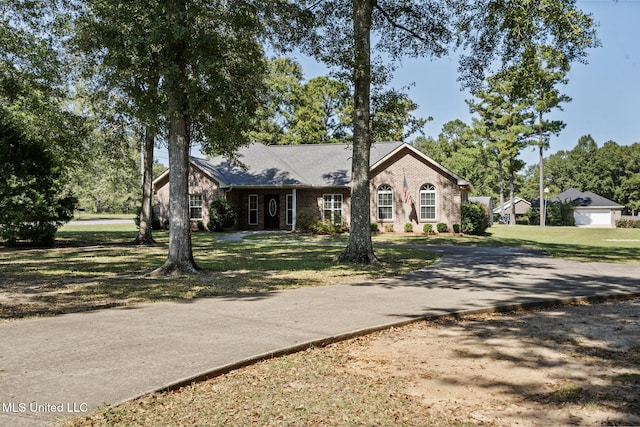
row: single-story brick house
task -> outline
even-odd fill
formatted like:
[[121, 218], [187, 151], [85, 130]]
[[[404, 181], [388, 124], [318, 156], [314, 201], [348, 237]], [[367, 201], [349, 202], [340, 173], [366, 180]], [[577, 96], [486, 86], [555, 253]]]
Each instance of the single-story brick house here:
[[[208, 160], [191, 157], [189, 181], [190, 216], [195, 225], [196, 221], [208, 222], [208, 206], [215, 197], [223, 197], [229, 201], [237, 215], [236, 228], [242, 230], [295, 230], [297, 213], [313, 211], [324, 219], [344, 223], [348, 226], [350, 216], [351, 144], [265, 145], [255, 142], [238, 151], [236, 161], [221, 156]], [[446, 223], [450, 230], [454, 224], [461, 222], [461, 203], [472, 188], [469, 183], [408, 144], [399, 142], [373, 143], [370, 157], [371, 221], [379, 224], [381, 230], [391, 223], [396, 231], [403, 231], [405, 223], [412, 222], [417, 233], [422, 231], [422, 224]], [[169, 170], [153, 182], [155, 198], [154, 213], [162, 221], [168, 218], [169, 194]]]

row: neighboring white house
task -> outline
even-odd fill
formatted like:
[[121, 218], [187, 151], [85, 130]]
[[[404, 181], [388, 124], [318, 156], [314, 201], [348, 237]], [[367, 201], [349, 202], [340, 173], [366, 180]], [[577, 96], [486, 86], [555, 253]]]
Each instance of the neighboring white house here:
[[591, 227], [614, 227], [617, 220], [621, 218], [622, 211], [624, 207], [610, 200], [591, 192], [583, 192], [572, 188], [563, 192], [549, 201], [571, 202], [574, 206], [574, 217], [576, 226]]

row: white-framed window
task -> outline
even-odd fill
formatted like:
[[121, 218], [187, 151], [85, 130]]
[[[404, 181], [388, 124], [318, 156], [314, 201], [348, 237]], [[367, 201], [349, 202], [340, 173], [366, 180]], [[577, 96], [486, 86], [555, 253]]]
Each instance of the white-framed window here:
[[203, 216], [203, 208], [202, 210], [203, 203], [203, 199], [202, 195], [196, 194], [192, 195], [189, 195], [189, 215], [190, 219], [195, 220], [202, 220]]
[[377, 214], [379, 220], [393, 220], [393, 190], [391, 186], [384, 184], [379, 186], [377, 192]]
[[258, 225], [258, 195], [254, 194], [248, 195], [248, 221], [249, 225]]
[[427, 221], [436, 220], [437, 212], [437, 194], [435, 186], [431, 184], [424, 184], [420, 189], [420, 220]]
[[293, 195], [291, 194], [287, 194], [286, 197], [286, 225], [292, 225], [293, 223]]
[[323, 194], [323, 220], [328, 220], [335, 224], [342, 224], [342, 203], [343, 199], [341, 194]]

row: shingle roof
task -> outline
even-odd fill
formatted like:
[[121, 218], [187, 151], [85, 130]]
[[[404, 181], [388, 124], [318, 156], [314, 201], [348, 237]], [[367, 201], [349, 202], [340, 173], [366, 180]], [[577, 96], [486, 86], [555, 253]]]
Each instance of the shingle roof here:
[[[191, 157], [192, 164], [220, 184], [222, 188], [237, 187], [267, 188], [273, 187], [348, 187], [351, 181], [352, 155], [352, 144], [318, 144], [270, 146], [255, 142], [238, 150], [234, 160], [219, 155], [209, 160]], [[403, 147], [418, 153], [428, 163], [456, 179], [459, 185], [468, 186], [467, 182], [409, 145], [401, 142], [380, 142], [372, 144], [370, 152], [370, 166], [374, 167], [393, 155]]]
[[[511, 200], [506, 200], [503, 205], [498, 206], [493, 209], [493, 213], [501, 213], [502, 210], [507, 210], [511, 208]], [[528, 201], [524, 199], [515, 196], [514, 200], [514, 204], [516, 205], [521, 202], [527, 204], [527, 205], [531, 205], [532, 204]]]
[[209, 160], [191, 158], [192, 162], [204, 172], [208, 174], [224, 187], [238, 186], [261, 187], [268, 183], [268, 186], [295, 186], [306, 185], [305, 179], [301, 176], [281, 158], [275, 155], [269, 147], [259, 143], [252, 143], [251, 145], [241, 148], [237, 153], [237, 162], [222, 156], [217, 156]]
[[[237, 152], [237, 163], [222, 156], [217, 156], [209, 160], [191, 158], [192, 162], [200, 169], [217, 181], [224, 187], [305, 186], [313, 187], [348, 186], [351, 180], [351, 144], [321, 144], [268, 146], [255, 142]], [[385, 156], [401, 146], [402, 142], [384, 142], [371, 145], [370, 164], [375, 164]]]
[[598, 207], [605, 208], [622, 208], [624, 207], [610, 200], [591, 192], [582, 192], [574, 188], [572, 188], [563, 192], [554, 198], [550, 199], [552, 201], [559, 201], [561, 202], [570, 201], [577, 207], [589, 207], [593, 208]]

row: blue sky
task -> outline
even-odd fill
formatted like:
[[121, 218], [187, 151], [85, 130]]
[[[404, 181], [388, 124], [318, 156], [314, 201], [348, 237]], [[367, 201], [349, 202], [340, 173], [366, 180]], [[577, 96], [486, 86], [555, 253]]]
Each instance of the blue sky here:
[[[579, 9], [591, 14], [599, 26], [597, 30], [602, 46], [589, 51], [588, 64], [574, 64], [569, 75], [569, 84], [561, 89], [572, 98], [572, 102], [564, 105], [564, 110], [553, 114], [554, 118], [565, 121], [566, 127], [560, 135], [552, 138], [550, 147], [545, 156], [560, 150], [571, 150], [582, 135], [590, 134], [600, 146], [611, 139], [621, 145], [629, 145], [640, 140], [640, 0], [577, 0]], [[409, 92], [410, 97], [419, 105], [418, 116], [434, 118], [425, 127], [425, 135], [437, 137], [444, 123], [458, 118], [470, 124], [471, 118], [465, 99], [471, 98], [471, 94], [462, 91], [458, 81], [457, 58], [452, 56], [433, 61], [422, 59], [405, 59], [395, 75], [394, 86], [401, 87], [414, 83]], [[300, 59], [308, 79], [327, 72], [325, 69], [309, 60]], [[530, 165], [538, 162], [537, 149], [526, 149], [521, 156]]]
[[[589, 51], [588, 64], [574, 64], [569, 75], [569, 84], [565, 86], [563, 92], [572, 98], [572, 102], [564, 105], [564, 110], [554, 113], [553, 117], [565, 121], [566, 127], [558, 137], [552, 137], [550, 150], [546, 151], [545, 157], [559, 150], [571, 150], [582, 135], [590, 134], [600, 146], [611, 139], [621, 145], [629, 145], [640, 140], [640, 24], [640, 0], [577, 0], [578, 7], [591, 15], [599, 25], [597, 29], [602, 46]], [[435, 119], [425, 126], [425, 135], [436, 137], [440, 132], [444, 123], [457, 119], [471, 124], [471, 115], [465, 100], [471, 97], [469, 93], [462, 91], [458, 81], [457, 58], [450, 56], [435, 61], [423, 59], [405, 59], [395, 74], [393, 85], [399, 87], [415, 84], [410, 88], [409, 95], [419, 106], [416, 115]], [[307, 79], [327, 74], [327, 69], [307, 58], [298, 57]], [[537, 164], [537, 150], [527, 148], [520, 156], [529, 164]], [[157, 154], [160, 161], [167, 164], [166, 150]]]

